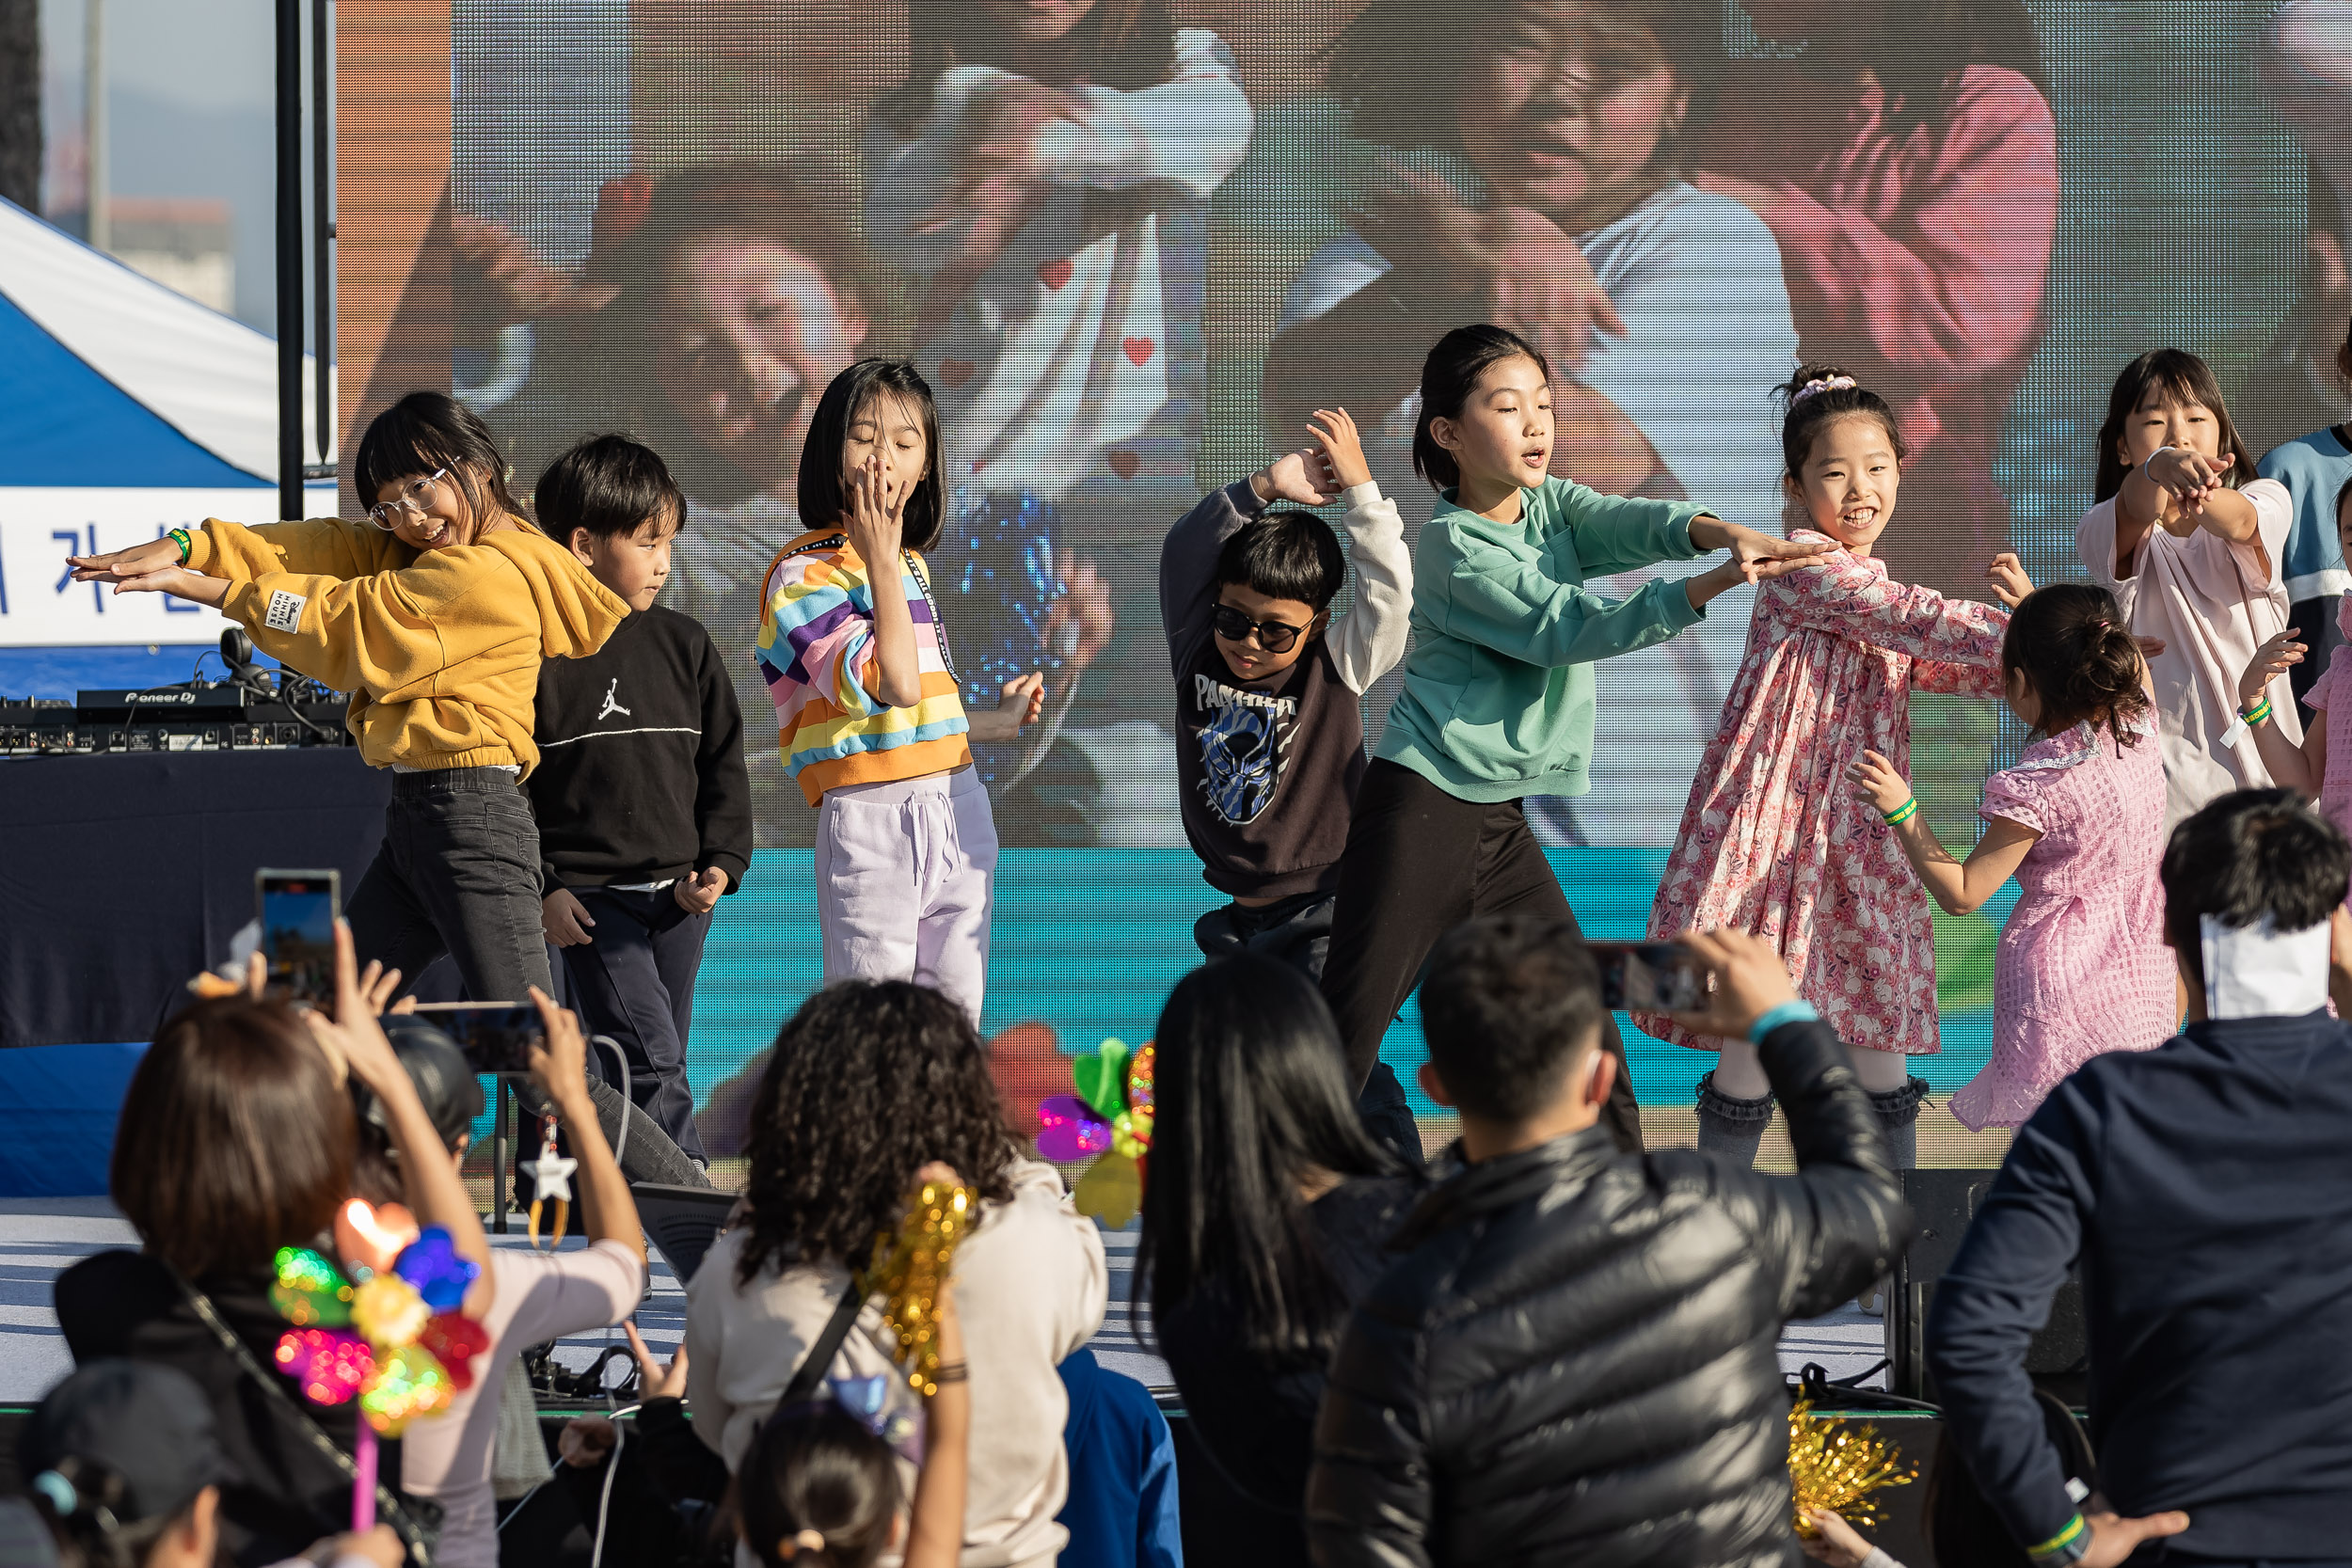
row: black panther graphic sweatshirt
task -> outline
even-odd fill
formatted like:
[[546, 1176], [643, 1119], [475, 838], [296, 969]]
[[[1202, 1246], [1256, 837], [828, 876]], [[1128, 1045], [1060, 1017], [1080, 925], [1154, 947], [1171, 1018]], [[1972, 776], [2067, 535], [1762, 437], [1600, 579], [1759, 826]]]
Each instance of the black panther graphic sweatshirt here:
[[1404, 657], [1409, 627], [1412, 571], [1396, 506], [1369, 483], [1344, 492], [1346, 532], [1357, 580], [1357, 606], [1327, 628], [1276, 684], [1263, 690], [1240, 687], [1218, 651], [1210, 625], [1216, 600], [1216, 562], [1226, 540], [1266, 509], [1247, 480], [1207, 495], [1165, 538], [1160, 571], [1162, 610], [1177, 692], [1176, 743], [1183, 823], [1210, 884], [1232, 896], [1271, 899], [1332, 889], [1348, 832], [1353, 797], [1365, 767], [1361, 693]]

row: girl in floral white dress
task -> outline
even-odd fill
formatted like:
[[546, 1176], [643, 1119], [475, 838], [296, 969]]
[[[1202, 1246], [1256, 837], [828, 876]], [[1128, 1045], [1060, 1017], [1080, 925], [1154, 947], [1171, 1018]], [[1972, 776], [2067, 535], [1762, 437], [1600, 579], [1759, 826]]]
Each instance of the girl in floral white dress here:
[[2067, 582], [2038, 591], [2018, 606], [2004, 641], [2003, 664], [2008, 701], [2035, 736], [2014, 767], [1987, 780], [1981, 811], [1988, 829], [1963, 862], [1954, 859], [1917, 816], [1909, 784], [1889, 759], [1872, 751], [1851, 768], [1856, 794], [1896, 826], [1894, 835], [1926, 890], [1948, 913], [1972, 913], [2014, 873], [2022, 896], [2004, 927], [1995, 959], [1994, 1043], [1986, 1067], [1949, 1101], [1954, 1117], [1970, 1129], [2023, 1126], [2059, 1082], [2099, 1053], [2152, 1049], [2173, 1036], [2179, 1017], [2175, 962], [2162, 940], [2166, 779], [2146, 665], [2115, 596], [2094, 585]]
[[[1784, 486], [1810, 518], [1791, 538], [1831, 541], [1840, 548], [1760, 587], [1744, 659], [1690, 796], [1649, 922], [1653, 941], [1696, 927], [1745, 929], [1775, 942], [1801, 992], [1843, 1038], [1902, 1166], [1915, 1164], [1915, 1118], [1926, 1082], [1909, 1075], [1908, 1057], [1939, 1051], [1931, 908], [1886, 828], [1842, 786], [1843, 768], [1867, 750], [1908, 761], [1908, 693], [1913, 689], [1997, 696], [2005, 611], [1891, 580], [1871, 551], [1895, 512], [1904, 444], [1890, 405], [1832, 365], [1803, 368], [1785, 388]], [[1770, 1087], [1752, 1044], [1695, 1036], [1660, 1015], [1635, 1014], [1635, 1023], [1660, 1039], [1722, 1054], [1699, 1088], [1699, 1147], [1751, 1164], [1772, 1110]], [[1988, 570], [1998, 595], [2012, 605], [2032, 589], [2013, 556], [2000, 555]]]

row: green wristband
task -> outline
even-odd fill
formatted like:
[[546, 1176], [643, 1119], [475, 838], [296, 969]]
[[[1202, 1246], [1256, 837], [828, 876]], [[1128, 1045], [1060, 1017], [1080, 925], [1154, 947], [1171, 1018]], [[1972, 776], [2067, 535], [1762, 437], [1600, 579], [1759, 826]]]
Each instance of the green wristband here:
[[1883, 819], [1889, 826], [1899, 826], [1908, 821], [1917, 814], [1918, 804], [1916, 798], [1913, 797], [1907, 800], [1896, 809], [1883, 814]]
[[2249, 728], [2257, 727], [2274, 717], [2275, 709], [2269, 696], [2265, 692], [2253, 706], [2242, 710], [2239, 716], [2242, 721]]
[[180, 550], [180, 564], [186, 565], [192, 557], [193, 541], [190, 531], [183, 528], [176, 528], [169, 531], [166, 536], [177, 544]]

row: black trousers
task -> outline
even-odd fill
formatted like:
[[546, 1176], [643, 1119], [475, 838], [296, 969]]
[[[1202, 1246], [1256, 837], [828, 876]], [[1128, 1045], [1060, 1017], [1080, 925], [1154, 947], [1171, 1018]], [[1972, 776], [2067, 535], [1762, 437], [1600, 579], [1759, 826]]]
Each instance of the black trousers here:
[[[1363, 1085], [1378, 1056], [1382, 1037], [1415, 988], [1432, 948], [1447, 929], [1473, 916], [1517, 912], [1545, 916], [1575, 927], [1575, 916], [1516, 800], [1490, 804], [1464, 801], [1398, 764], [1375, 758], [1359, 788], [1341, 871], [1323, 990], [1337, 1021], [1358, 1085]], [[1617, 1072], [1602, 1119], [1624, 1150], [1642, 1148], [1639, 1113], [1614, 1018], [1602, 1014], [1602, 1044], [1617, 1060]]]
[[[1311, 892], [1255, 908], [1231, 903], [1201, 915], [1193, 928], [1198, 947], [1212, 960], [1248, 951], [1288, 964], [1320, 984], [1326, 967], [1332, 931], [1334, 896]], [[1413, 1164], [1422, 1163], [1420, 1133], [1403, 1086], [1386, 1062], [1375, 1060], [1359, 1093], [1359, 1113], [1371, 1132]]]
[[359, 961], [376, 959], [403, 971], [405, 990], [444, 951], [452, 956], [469, 999], [526, 1003], [531, 985], [553, 995], [554, 985], [540, 918], [540, 838], [529, 800], [513, 773], [485, 767], [397, 775], [387, 814], [385, 841], [349, 900], [347, 914]]
[[[671, 888], [636, 893], [600, 886], [570, 889], [594, 922], [588, 943], [557, 949], [571, 984], [572, 1000], [589, 1035], [612, 1037], [628, 1060], [628, 1096], [691, 1159], [707, 1164], [693, 1121], [693, 1105], [685, 1069], [694, 987], [711, 915], [690, 912], [678, 904]], [[618, 1087], [619, 1074], [608, 1053], [599, 1046], [590, 1052], [590, 1069]]]

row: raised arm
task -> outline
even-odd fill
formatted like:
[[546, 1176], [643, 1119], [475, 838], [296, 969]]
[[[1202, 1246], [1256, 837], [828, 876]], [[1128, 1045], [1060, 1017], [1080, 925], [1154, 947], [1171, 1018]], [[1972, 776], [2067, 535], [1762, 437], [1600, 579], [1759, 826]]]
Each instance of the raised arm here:
[[1262, 513], [1274, 493], [1265, 468], [1250, 477], [1209, 493], [1171, 527], [1163, 543], [1159, 567], [1161, 613], [1171, 659], [1205, 623], [1216, 597], [1215, 567], [1224, 542]]
[[1791, 1178], [1723, 1170], [1724, 1196], [1735, 1214], [1773, 1234], [1775, 1246], [1787, 1259], [1785, 1308], [1793, 1316], [1812, 1316], [1828, 1310], [1887, 1271], [1915, 1231], [1883, 1132], [1835, 1032], [1798, 998], [1780, 958], [1772, 944], [1747, 932], [1685, 932], [1678, 940], [1699, 955], [1714, 976], [1708, 1011], [1674, 1015], [1692, 1033], [1755, 1041], [1772, 1091], [1786, 1113], [1799, 1171]]
[[1998, 792], [2006, 774], [1988, 784], [1985, 811], [1988, 827], [1964, 862], [1953, 859], [1919, 813], [1910, 785], [1886, 756], [1868, 750], [1848, 768], [1856, 797], [1885, 816], [1915, 875], [1941, 909], [1953, 916], [1973, 913], [2009, 880], [2043, 832], [2031, 803], [2014, 791]]
[[[904, 1568], [956, 1568], [961, 1554], [968, 1479], [971, 1386], [966, 1354], [953, 1289], [941, 1289], [936, 1303], [940, 1380], [935, 1391], [925, 1399], [926, 1432], [924, 1456], [911, 1505]], [[959, 1180], [951, 1172], [938, 1180]]]
[[1260, 400], [1268, 428], [1280, 440], [1305, 424], [1319, 406], [1345, 406], [1374, 425], [1386, 419], [1417, 388], [1428, 345], [1453, 325], [1480, 317], [1477, 293], [1454, 279], [1438, 280], [1420, 272], [1400, 272], [1359, 235], [1349, 233], [1319, 249], [1289, 289], [1282, 321], [1266, 351]]
[[359, 980], [349, 925], [339, 919], [335, 927], [337, 999], [332, 1022], [314, 1011], [303, 1014], [314, 1034], [343, 1059], [352, 1073], [378, 1096], [389, 1117], [391, 1140], [399, 1155], [406, 1199], [421, 1224], [448, 1231], [457, 1255], [474, 1263], [480, 1272], [464, 1298], [463, 1310], [479, 1323], [497, 1297], [487, 1243], [478, 1213], [407, 1073], [385, 1036]]
[[913, 488], [913, 479], [899, 481], [884, 473], [878, 454], [852, 477], [846, 530], [850, 547], [866, 566], [871, 605], [872, 654], [861, 676], [867, 695], [883, 707], [912, 707], [920, 703], [922, 695], [919, 657], [900, 559], [903, 509]]
[[[2288, 741], [2271, 715], [2257, 705], [2270, 700], [2273, 681], [2307, 657], [2309, 652], [2296, 628], [2290, 627], [2264, 641], [2241, 676], [2237, 690], [2239, 719], [2259, 712], [2262, 721], [2249, 724], [2263, 763], [2277, 784], [2316, 799], [2325, 781], [2328, 762], [2328, 722], [2308, 724], [2300, 748]], [[2352, 693], [2344, 693], [2332, 670], [2314, 686], [2305, 702], [2323, 713], [2337, 701], [2352, 700]]]
[[1408, 639], [1411, 606], [1411, 562], [1395, 502], [1381, 497], [1362, 451], [1355, 421], [1344, 408], [1318, 409], [1310, 424], [1319, 442], [1327, 479], [1340, 488], [1348, 510], [1344, 522], [1352, 546], [1349, 554], [1357, 576], [1357, 600], [1353, 610], [1328, 630], [1329, 645], [1342, 680], [1359, 695], [1403, 657]]
[[582, 1225], [591, 1240], [617, 1242], [644, 1265], [645, 1248], [640, 1219], [627, 1183], [602, 1130], [597, 1109], [588, 1092], [585, 1066], [587, 1044], [577, 1017], [533, 987], [530, 990], [543, 1025], [543, 1041], [531, 1048], [529, 1066], [533, 1080], [550, 1099], [567, 1130], [578, 1166], [577, 1193]]

